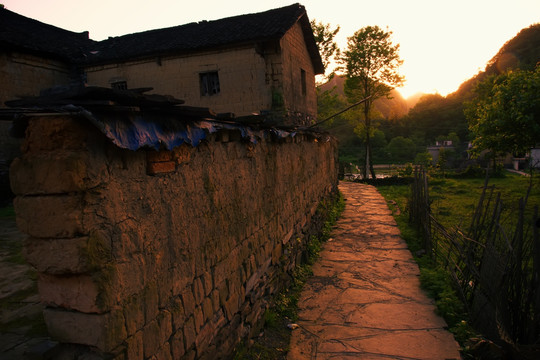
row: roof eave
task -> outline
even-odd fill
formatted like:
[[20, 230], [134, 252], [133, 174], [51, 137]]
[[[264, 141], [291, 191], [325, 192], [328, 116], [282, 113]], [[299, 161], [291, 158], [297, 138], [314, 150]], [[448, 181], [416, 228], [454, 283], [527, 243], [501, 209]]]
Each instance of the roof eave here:
[[0, 53], [16, 52], [30, 54], [36, 56], [44, 57], [49, 59], [66, 63], [68, 65], [73, 63], [73, 61], [70, 57], [66, 55], [60, 54], [58, 52], [46, 51], [31, 48], [7, 42], [0, 41]]
[[153, 51], [135, 56], [113, 57], [115, 58], [100, 59], [94, 60], [90, 59], [77, 63], [81, 66], [98, 66], [111, 64], [115, 64], [121, 62], [126, 62], [146, 60], [153, 59], [157, 57], [191, 56], [198, 53], [213, 52], [217, 52], [234, 48], [256, 47], [258, 43], [270, 41], [279, 40], [283, 35], [271, 37], [252, 39], [252, 40], [241, 42], [224, 44], [217, 46], [208, 46], [196, 48], [184, 49], [175, 49], [159, 51]]

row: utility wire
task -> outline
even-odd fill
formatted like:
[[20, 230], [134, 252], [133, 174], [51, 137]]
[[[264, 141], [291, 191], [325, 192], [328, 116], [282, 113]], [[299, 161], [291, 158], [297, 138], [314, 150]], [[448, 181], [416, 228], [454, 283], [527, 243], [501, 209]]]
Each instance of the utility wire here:
[[338, 112], [323, 120], [308, 127], [309, 128], [311, 128], [319, 125], [343, 113], [354, 107], [359, 105], [370, 99], [373, 95], [371, 95], [356, 103], [351, 105], [348, 107]]

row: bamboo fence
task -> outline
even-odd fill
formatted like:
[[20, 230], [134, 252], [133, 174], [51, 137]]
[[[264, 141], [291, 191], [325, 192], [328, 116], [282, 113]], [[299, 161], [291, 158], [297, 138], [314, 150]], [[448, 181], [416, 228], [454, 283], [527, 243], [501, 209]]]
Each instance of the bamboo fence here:
[[528, 208], [527, 203], [530, 187], [525, 197], [521, 198], [516, 211], [511, 211], [503, 202], [500, 193], [496, 193], [493, 186], [489, 186], [487, 178], [468, 227], [464, 229], [460, 227], [448, 228], [441, 224], [433, 214], [430, 207], [428, 179], [424, 170], [416, 169], [409, 202], [410, 221], [420, 229], [424, 238], [424, 249], [438, 265], [446, 269], [454, 281], [455, 286], [468, 311], [472, 324], [486, 336], [493, 340], [536, 347], [540, 345], [540, 245], [538, 207]]

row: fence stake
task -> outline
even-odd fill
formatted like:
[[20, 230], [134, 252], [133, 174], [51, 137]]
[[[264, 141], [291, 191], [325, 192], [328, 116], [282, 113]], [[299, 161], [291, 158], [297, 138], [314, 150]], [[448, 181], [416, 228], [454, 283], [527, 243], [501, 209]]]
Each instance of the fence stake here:
[[[535, 206], [534, 210], [533, 221], [533, 247], [534, 251], [533, 260], [533, 286], [532, 288], [535, 295], [534, 308], [534, 319], [533, 324], [540, 324], [540, 219], [538, 215], [538, 206]], [[539, 332], [540, 330], [538, 326], [533, 325], [533, 332], [532, 330], [533, 339], [536, 339], [540, 335]]]

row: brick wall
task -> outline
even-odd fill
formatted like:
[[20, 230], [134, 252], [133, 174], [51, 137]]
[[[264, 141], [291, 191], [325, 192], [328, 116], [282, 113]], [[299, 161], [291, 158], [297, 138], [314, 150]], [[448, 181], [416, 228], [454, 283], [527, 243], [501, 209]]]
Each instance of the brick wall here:
[[319, 202], [337, 192], [336, 146], [334, 142], [317, 141], [306, 133], [284, 140], [263, 140], [256, 144], [243, 142], [235, 131], [221, 131], [194, 148], [184, 145], [169, 151], [138, 150], [130, 151], [117, 148], [92, 126], [76, 118], [58, 116], [31, 119], [23, 146], [23, 155], [12, 163], [11, 173], [18, 227], [30, 236], [25, 245], [25, 257], [38, 269], [40, 297], [47, 306], [44, 314], [50, 334], [64, 344], [61, 349], [72, 358], [91, 350], [101, 358], [128, 359], [217, 359], [229, 354], [239, 339], [258, 334], [257, 326], [271, 296], [286, 284], [284, 274], [291, 271], [300, 259], [305, 240], [314, 229], [314, 214]]

